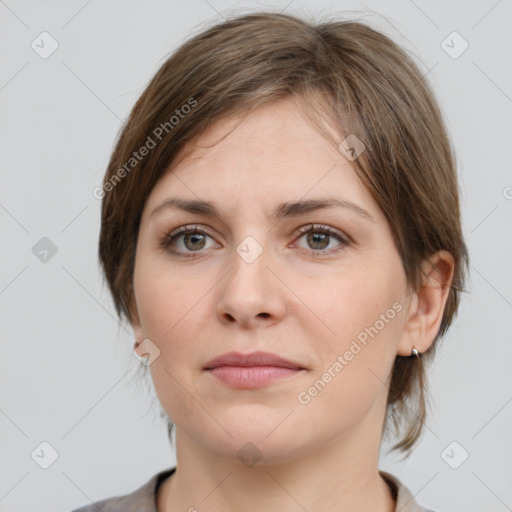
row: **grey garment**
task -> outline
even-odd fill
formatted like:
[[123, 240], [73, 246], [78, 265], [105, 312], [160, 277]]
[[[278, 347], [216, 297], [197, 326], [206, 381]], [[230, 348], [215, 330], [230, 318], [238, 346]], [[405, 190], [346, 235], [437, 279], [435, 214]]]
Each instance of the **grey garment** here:
[[[73, 510], [72, 512], [158, 512], [156, 506], [156, 492], [160, 484], [168, 477], [174, 473], [176, 467], [162, 471], [153, 476], [148, 482], [132, 493], [127, 495], [110, 498]], [[378, 471], [381, 475], [388, 483], [397, 502], [395, 512], [434, 512], [434, 511], [421, 507], [415, 500], [411, 493], [396, 477], [389, 473], [382, 471]]]

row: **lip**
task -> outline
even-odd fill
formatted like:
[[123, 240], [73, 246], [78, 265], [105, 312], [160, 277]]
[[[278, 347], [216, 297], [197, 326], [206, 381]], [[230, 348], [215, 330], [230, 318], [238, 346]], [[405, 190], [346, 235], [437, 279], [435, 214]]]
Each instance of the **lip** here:
[[205, 365], [204, 369], [217, 379], [231, 387], [249, 389], [265, 386], [278, 381], [303, 373], [306, 369], [299, 364], [285, 359], [275, 354], [264, 352], [254, 352], [247, 354], [235, 352], [230, 352], [214, 358]]
[[223, 354], [211, 360], [206, 364], [204, 369], [210, 370], [220, 366], [253, 367], [260, 366], [271, 366], [299, 370], [304, 368], [300, 364], [287, 360], [273, 353], [259, 351], [245, 354], [237, 352], [231, 352]]

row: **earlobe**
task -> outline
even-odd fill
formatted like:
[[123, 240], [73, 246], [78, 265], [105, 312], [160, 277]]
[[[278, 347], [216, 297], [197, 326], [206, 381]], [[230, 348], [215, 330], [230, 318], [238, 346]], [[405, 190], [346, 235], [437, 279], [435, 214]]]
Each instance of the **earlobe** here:
[[452, 255], [446, 251], [439, 251], [423, 263], [422, 267], [423, 283], [419, 290], [413, 293], [404, 330], [398, 349], [398, 355], [409, 356], [414, 346], [420, 353], [426, 352], [433, 342], [439, 330], [454, 273], [454, 261]]
[[145, 339], [145, 336], [141, 327], [139, 323], [135, 324], [136, 323], [132, 323], [132, 325], [134, 336], [135, 341], [134, 342], [134, 347], [135, 347]]
[[134, 344], [136, 349], [137, 344], [141, 342], [145, 337], [141, 324], [138, 312], [134, 306], [130, 312], [130, 319], [131, 317], [130, 323], [133, 330], [135, 340]]

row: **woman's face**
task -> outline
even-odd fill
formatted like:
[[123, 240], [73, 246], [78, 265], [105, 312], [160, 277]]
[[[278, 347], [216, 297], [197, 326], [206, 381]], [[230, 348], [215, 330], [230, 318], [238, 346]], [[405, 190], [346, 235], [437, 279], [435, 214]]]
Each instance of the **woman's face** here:
[[[146, 339], [158, 355], [149, 367], [160, 402], [179, 431], [193, 443], [216, 455], [241, 458], [242, 453], [266, 461], [291, 458], [328, 445], [366, 439], [368, 446], [379, 446], [391, 370], [396, 354], [410, 355], [405, 326], [409, 297], [404, 271], [388, 224], [381, 210], [358, 180], [348, 160], [306, 121], [291, 99], [253, 110], [231, 134], [209, 149], [184, 149], [152, 191], [143, 210], [137, 246], [134, 285], [138, 319], [133, 323], [137, 342]], [[228, 353], [250, 354], [257, 351], [272, 353], [293, 363], [294, 368], [243, 368], [220, 366], [216, 370], [206, 369], [213, 358]], [[195, 144], [205, 147], [222, 137], [234, 124], [233, 120], [212, 125]], [[172, 206], [157, 208], [169, 199], [209, 203], [212, 207], [181, 208], [176, 200]], [[339, 204], [321, 208], [314, 204], [334, 200]], [[175, 233], [187, 225], [187, 233]]]

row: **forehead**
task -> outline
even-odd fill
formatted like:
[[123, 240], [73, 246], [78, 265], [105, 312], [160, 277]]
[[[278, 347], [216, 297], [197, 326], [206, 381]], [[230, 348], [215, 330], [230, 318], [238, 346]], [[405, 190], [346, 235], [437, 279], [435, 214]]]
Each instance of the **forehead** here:
[[315, 128], [298, 106], [289, 98], [270, 104], [264, 105], [241, 117], [233, 117], [213, 123], [198, 137], [183, 147], [156, 186], [148, 199], [148, 205], [152, 207], [172, 192], [190, 199], [207, 199], [222, 203], [234, 199], [243, 204], [258, 203], [262, 206], [312, 197], [339, 195], [364, 205], [365, 209], [376, 213], [378, 207], [360, 181], [351, 164], [331, 142]]
[[[337, 159], [339, 155], [337, 150], [316, 130], [296, 102], [290, 97], [267, 103], [241, 116], [233, 115], [210, 124], [202, 134], [185, 145], [175, 157], [168, 170], [171, 171], [177, 167], [181, 170], [199, 160], [208, 161], [208, 159], [220, 162], [224, 160], [243, 157], [249, 159], [255, 164], [259, 161], [274, 159], [276, 164], [285, 160], [294, 161], [305, 157], [313, 162], [318, 158], [325, 159], [327, 152]], [[326, 127], [333, 133], [332, 128]]]

